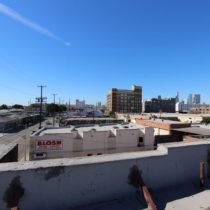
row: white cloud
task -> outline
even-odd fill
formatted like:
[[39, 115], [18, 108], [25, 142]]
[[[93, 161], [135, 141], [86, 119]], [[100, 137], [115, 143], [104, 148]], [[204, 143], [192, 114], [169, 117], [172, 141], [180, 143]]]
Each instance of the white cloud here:
[[70, 46], [70, 43], [67, 42], [62, 39], [56, 35], [45, 28], [34, 22], [30, 20], [13, 10], [7, 6], [1, 3], [0, 4], [0, 13], [1, 13], [11, 18], [20, 23], [21, 23], [26, 26], [44, 35], [54, 39], [63, 43], [64, 45], [69, 46]]

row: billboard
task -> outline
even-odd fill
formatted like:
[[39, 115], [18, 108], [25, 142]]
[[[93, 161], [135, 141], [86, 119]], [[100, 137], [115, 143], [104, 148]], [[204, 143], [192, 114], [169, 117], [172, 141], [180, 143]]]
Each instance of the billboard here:
[[59, 139], [54, 139], [52, 140], [36, 140], [36, 150], [39, 151], [44, 151], [49, 150], [47, 151], [54, 150], [63, 150], [63, 140]]

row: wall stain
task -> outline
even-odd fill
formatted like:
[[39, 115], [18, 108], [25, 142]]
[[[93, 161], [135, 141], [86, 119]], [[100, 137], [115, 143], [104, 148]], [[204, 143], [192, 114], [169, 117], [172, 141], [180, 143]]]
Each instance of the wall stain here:
[[134, 186], [137, 190], [140, 186], [141, 187], [145, 185], [143, 180], [142, 177], [142, 171], [138, 169], [139, 168], [135, 165], [130, 168], [130, 172], [128, 176], [128, 184]]
[[45, 180], [47, 181], [53, 178], [55, 178], [64, 173], [65, 169], [65, 167], [63, 166], [58, 166], [56, 167], [50, 168], [45, 176]]
[[20, 181], [20, 176], [16, 176], [11, 182], [9, 186], [5, 192], [4, 196], [3, 197], [3, 202], [4, 200], [7, 204], [7, 207], [10, 208], [18, 206], [20, 199], [23, 197], [25, 190], [22, 186], [22, 183]]

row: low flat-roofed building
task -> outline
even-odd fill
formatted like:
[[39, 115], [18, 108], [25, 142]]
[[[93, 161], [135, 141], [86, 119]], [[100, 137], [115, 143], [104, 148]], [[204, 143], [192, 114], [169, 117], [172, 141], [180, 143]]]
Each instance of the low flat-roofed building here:
[[205, 118], [209, 118], [210, 116], [210, 114], [192, 114], [174, 113], [166, 113], [160, 112], [162, 113], [144, 113], [140, 114], [124, 113], [116, 113], [116, 115], [117, 119], [121, 119], [125, 120], [128, 115], [131, 121], [135, 121], [135, 119], [143, 119], [148, 120], [155, 117], [156, 118], [165, 119], [163, 120], [179, 121], [185, 123], [198, 123], [202, 122]]
[[191, 125], [191, 123], [185, 123], [177, 121], [167, 120], [154, 118], [154, 119], [147, 120], [141, 119], [136, 119], [136, 123], [140, 125], [149, 126], [154, 128], [155, 142], [155, 146], [160, 143], [175, 142], [179, 141], [183, 141], [183, 135], [181, 135], [178, 133], [173, 131], [173, 129], [179, 128], [183, 128], [190, 127]]
[[81, 128], [60, 128], [46, 129], [44, 128], [36, 132], [31, 136], [30, 141], [30, 159], [45, 158], [55, 158], [70, 157], [92, 155], [98, 155], [106, 153], [110, 153], [141, 150], [148, 149], [153, 149], [154, 143], [154, 128], [146, 126], [141, 126], [130, 123], [131, 124], [121, 124], [105, 126], [79, 127]]
[[5, 112], [0, 112], [0, 132], [5, 132], [12, 131], [15, 129], [25, 126], [29, 126], [29, 125], [37, 123], [39, 120], [39, 115], [37, 114], [29, 114], [25, 112], [12, 112], [9, 111]]
[[182, 128], [191, 127], [191, 124], [189, 123], [184, 123], [182, 122], [169, 120], [159, 119], [154, 118], [154, 119], [147, 120], [141, 119], [136, 119], [136, 123], [140, 125], [149, 126], [154, 128], [161, 129], [169, 132], [167, 133], [170, 134], [172, 129], [178, 128]]
[[67, 126], [68, 125], [74, 125], [78, 126], [99, 124], [111, 124], [122, 123], [123, 121], [122, 119], [108, 118], [109, 117], [105, 118], [104, 117], [100, 118], [102, 117], [97, 118], [91, 117], [71, 117], [73, 118], [68, 118], [64, 120], [63, 124]]
[[166, 98], [162, 99], [160, 96], [157, 98], [152, 98], [152, 99], [148, 101], [144, 101], [144, 110], [145, 108], [144, 112], [148, 113], [152, 113], [152, 112], [156, 113], [163, 112], [168, 112], [175, 113], [175, 109], [176, 99], [174, 98]]
[[210, 105], [200, 105], [196, 107], [191, 107], [193, 108], [189, 109], [189, 113], [200, 114], [210, 114]]
[[196, 126], [191, 126], [193, 127], [183, 128], [174, 129], [173, 128], [172, 133], [177, 136], [181, 136], [182, 137], [184, 141], [199, 141], [205, 139], [209, 139], [210, 137], [210, 129]]
[[204, 136], [207, 135], [205, 136], [210, 136], [210, 129], [203, 128], [197, 127], [192, 126], [194, 127], [181, 128], [173, 129], [173, 130], [185, 133], [186, 134], [202, 135]]

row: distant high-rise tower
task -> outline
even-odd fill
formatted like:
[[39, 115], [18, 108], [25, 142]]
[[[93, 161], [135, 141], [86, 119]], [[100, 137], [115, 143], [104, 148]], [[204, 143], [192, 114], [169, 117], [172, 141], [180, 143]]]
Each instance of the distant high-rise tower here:
[[161, 95], [158, 95], [158, 100], [161, 100]]
[[188, 105], [192, 105], [193, 101], [193, 95], [191, 94], [188, 95], [187, 103]]
[[177, 91], [176, 99], [176, 103], [180, 102], [179, 101], [179, 92]]
[[81, 101], [78, 99], [77, 98], [75, 105], [76, 108], [79, 109], [84, 109], [85, 107], [85, 100]]
[[197, 104], [196, 105], [201, 103], [201, 98], [200, 94], [194, 94], [193, 97], [193, 104]]

